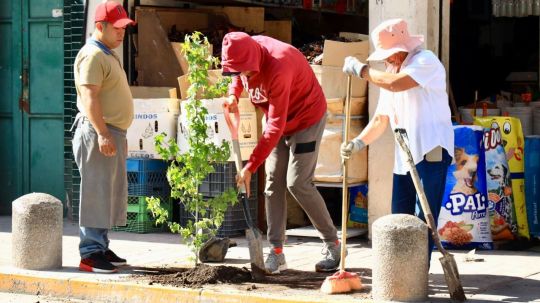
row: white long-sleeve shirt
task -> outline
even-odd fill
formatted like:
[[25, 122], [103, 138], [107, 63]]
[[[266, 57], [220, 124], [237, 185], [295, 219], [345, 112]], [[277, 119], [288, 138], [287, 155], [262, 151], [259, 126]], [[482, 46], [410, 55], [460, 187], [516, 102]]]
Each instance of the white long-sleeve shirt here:
[[[392, 130], [399, 128], [403, 128], [407, 131], [411, 153], [415, 164], [421, 162], [426, 154], [437, 146], [441, 146], [448, 151], [450, 156], [454, 157], [454, 134], [451, 121], [451, 116], [446, 89], [446, 75], [444, 67], [435, 55], [430, 50], [420, 50], [416, 52], [411, 52], [401, 66], [401, 72], [405, 73], [415, 80], [419, 85], [413, 88], [400, 92], [395, 93], [381, 88], [378, 106], [375, 113], [388, 116]], [[408, 164], [396, 143], [394, 173], [404, 175], [409, 171]], [[389, 67], [386, 72], [395, 72], [393, 67]]]

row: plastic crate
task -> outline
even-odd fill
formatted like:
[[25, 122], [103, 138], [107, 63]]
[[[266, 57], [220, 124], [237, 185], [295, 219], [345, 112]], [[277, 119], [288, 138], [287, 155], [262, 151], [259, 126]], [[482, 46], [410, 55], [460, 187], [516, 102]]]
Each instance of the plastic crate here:
[[[215, 172], [209, 174], [199, 187], [199, 193], [206, 197], [214, 197], [218, 196], [225, 191], [230, 188], [236, 188], [236, 176], [237, 172], [236, 167], [234, 162], [227, 162], [223, 164], [214, 164]], [[251, 179], [250, 186], [252, 193], [256, 188], [256, 174], [253, 174]]]
[[[147, 208], [146, 196], [128, 196], [127, 221], [127, 226], [119, 226], [113, 227], [113, 231], [122, 231], [138, 233], [142, 233], [159, 232], [165, 230], [166, 224], [156, 225], [155, 220], [150, 212]], [[169, 217], [172, 217], [172, 203], [170, 197], [160, 197], [161, 201], [161, 206], [169, 212]]]
[[128, 194], [132, 196], [161, 196], [166, 197], [170, 195], [170, 187], [166, 176], [168, 164], [166, 161], [154, 159], [127, 159], [126, 164], [127, 168], [128, 188]]
[[[243, 235], [247, 225], [243, 211], [241, 201], [236, 204], [228, 208], [224, 215], [224, 221], [216, 234], [220, 237], [230, 237]], [[179, 211], [180, 212], [179, 219], [179, 223], [181, 226], [185, 226], [189, 220], [193, 221], [195, 220], [195, 216], [185, 210], [184, 205], [180, 202]], [[257, 203], [256, 194], [252, 192], [252, 196], [248, 200], [250, 213], [255, 225], [257, 224]]]

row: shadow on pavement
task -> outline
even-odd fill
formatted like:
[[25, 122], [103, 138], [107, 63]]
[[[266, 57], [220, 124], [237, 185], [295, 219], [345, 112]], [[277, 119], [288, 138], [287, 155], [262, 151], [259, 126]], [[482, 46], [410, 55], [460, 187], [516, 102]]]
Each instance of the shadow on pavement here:
[[[530, 302], [540, 300], [540, 280], [509, 276], [500, 275], [462, 274], [460, 277], [465, 293], [469, 302], [501, 302], [501, 297], [503, 297], [502, 302]], [[440, 274], [430, 274], [430, 280], [429, 287], [430, 295], [437, 294], [447, 294], [448, 292], [446, 283], [444, 281], [444, 275]], [[491, 295], [495, 297], [494, 301], [485, 300], [485, 297]], [[481, 294], [484, 299], [480, 300], [475, 300], [474, 296]], [[536, 289], [536, 292], [531, 292], [530, 289]]]

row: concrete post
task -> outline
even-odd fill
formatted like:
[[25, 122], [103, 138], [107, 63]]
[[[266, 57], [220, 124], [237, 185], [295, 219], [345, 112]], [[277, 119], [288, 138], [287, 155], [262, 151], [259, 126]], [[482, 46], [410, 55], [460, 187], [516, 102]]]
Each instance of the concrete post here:
[[376, 220], [373, 225], [373, 239], [372, 243], [374, 258], [372, 285], [373, 300], [398, 301], [406, 302], [417, 301], [426, 301], [428, 294], [428, 229], [426, 224], [417, 217], [403, 214], [397, 214], [384, 216]]
[[62, 203], [57, 199], [50, 195], [42, 193], [33, 193], [22, 196], [12, 203], [12, 261], [14, 266], [19, 268], [35, 270], [44, 270], [62, 268], [62, 238], [63, 230]]

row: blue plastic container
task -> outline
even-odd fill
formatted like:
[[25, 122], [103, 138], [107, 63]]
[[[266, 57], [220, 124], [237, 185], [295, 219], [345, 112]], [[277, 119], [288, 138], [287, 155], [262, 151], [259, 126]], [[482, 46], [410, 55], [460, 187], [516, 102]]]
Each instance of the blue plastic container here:
[[525, 176], [525, 197], [527, 214], [527, 218], [529, 226], [529, 231], [531, 236], [540, 237], [540, 136], [537, 135], [533, 136], [525, 136], [524, 160], [525, 170], [524, 172]]
[[127, 159], [126, 165], [127, 167], [128, 189], [128, 194], [131, 196], [159, 196], [168, 197], [170, 194], [170, 187], [167, 180], [166, 175], [168, 164], [166, 161], [155, 159], [142, 159], [134, 158], [132, 159]]

